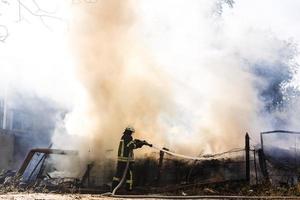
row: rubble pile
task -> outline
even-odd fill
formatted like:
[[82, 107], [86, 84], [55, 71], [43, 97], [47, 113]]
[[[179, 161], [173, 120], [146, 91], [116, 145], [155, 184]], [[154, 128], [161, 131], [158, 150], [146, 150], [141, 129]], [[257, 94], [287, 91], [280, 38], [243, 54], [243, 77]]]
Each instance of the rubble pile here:
[[[155, 156], [141, 159], [137, 159], [134, 166], [134, 180], [136, 192], [141, 194], [152, 193], [165, 193], [171, 190], [176, 191], [176, 188], [184, 187], [188, 189], [192, 185], [214, 182], [223, 182], [227, 180], [233, 181], [237, 176], [239, 180], [244, 180], [244, 163], [240, 162], [236, 162], [239, 158], [231, 159], [233, 158], [214, 159], [194, 162], [194, 161], [175, 159], [170, 156], [161, 157], [161, 153]], [[105, 169], [113, 169], [115, 163], [110, 160], [103, 161], [102, 165], [97, 165], [93, 163], [88, 165], [85, 172], [83, 172], [82, 178], [58, 177], [51, 177], [51, 173], [47, 170], [51, 169], [55, 171], [55, 166], [48, 167], [49, 162], [45, 162], [49, 153], [58, 153], [70, 156], [75, 156], [74, 152], [69, 152], [61, 150], [43, 149], [33, 149], [29, 153], [18, 171], [7, 170], [2, 172], [0, 176], [0, 186], [2, 193], [14, 191], [22, 192], [22, 191], [45, 192], [65, 192], [72, 193], [76, 192], [87, 193], [101, 193], [110, 191], [110, 183], [112, 177], [105, 178], [99, 177], [103, 182], [93, 179], [97, 172], [101, 171], [100, 166], [105, 166]], [[235, 173], [231, 173], [234, 169]]]

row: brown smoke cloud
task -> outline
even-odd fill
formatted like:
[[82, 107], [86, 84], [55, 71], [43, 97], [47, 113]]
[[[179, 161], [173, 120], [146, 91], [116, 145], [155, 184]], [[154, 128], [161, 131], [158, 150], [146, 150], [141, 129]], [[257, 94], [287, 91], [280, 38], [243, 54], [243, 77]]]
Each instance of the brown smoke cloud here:
[[[259, 113], [262, 108], [263, 104], [258, 97], [258, 91], [254, 84], [259, 81], [257, 77], [250, 73], [242, 58], [257, 55], [250, 51], [244, 51], [248, 54], [241, 56], [235, 52], [243, 52], [244, 46], [239, 47], [240, 42], [233, 39], [227, 42], [227, 36], [221, 34], [218, 30], [222, 27], [211, 26], [217, 22], [206, 16], [204, 11], [211, 10], [211, 4], [201, 3], [205, 8], [203, 12], [199, 12], [195, 2], [190, 5], [181, 0], [182, 6], [170, 9], [171, 2], [161, 7], [158, 1], [147, 4], [148, 1], [114, 0], [103, 0], [93, 3], [82, 3], [73, 6], [73, 14], [74, 18], [71, 24], [71, 40], [77, 65], [77, 73], [87, 95], [86, 101], [76, 106], [73, 112], [68, 115], [66, 122], [73, 127], [67, 129], [69, 133], [80, 135], [81, 139], [76, 141], [75, 147], [80, 149], [84, 159], [93, 160], [100, 160], [106, 150], [113, 149], [115, 154], [121, 134], [127, 125], [133, 125], [137, 130], [135, 138], [145, 139], [160, 146], [165, 146], [176, 152], [191, 155], [196, 155], [203, 150], [208, 153], [214, 153], [243, 146], [243, 139], [246, 131], [258, 133], [265, 124]], [[184, 13], [194, 13], [191, 17], [187, 15], [176, 15], [178, 8], [185, 8]], [[140, 4], [146, 4], [145, 9], [138, 9]], [[153, 9], [148, 9], [151, 4]], [[257, 40], [255, 35], [252, 40]], [[140, 33], [144, 31], [146, 36]]]
[[78, 68], [79, 77], [87, 91], [89, 101], [87, 111], [81, 117], [87, 118], [90, 124], [86, 126], [83, 134], [89, 139], [83, 142], [81, 146], [85, 149], [89, 148], [92, 153], [91, 159], [101, 158], [102, 152], [108, 149], [116, 149], [124, 128], [128, 125], [134, 126], [137, 131], [134, 137], [146, 139], [151, 139], [151, 141], [159, 141], [163, 138], [158, 133], [162, 132], [159, 122], [159, 114], [168, 107], [168, 92], [166, 79], [162, 73], [157, 71], [144, 51], [139, 45], [136, 40], [132, 27], [135, 21], [134, 11], [131, 0], [102, 0], [95, 3], [75, 5], [75, 10], [72, 34], [72, 44], [77, 56]]
[[[81, 112], [72, 112], [71, 116], [78, 116], [68, 122], [74, 124], [83, 119], [87, 122], [80, 128], [75, 126], [74, 130], [69, 130], [71, 134], [78, 133], [83, 136], [79, 146], [84, 158], [95, 160], [100, 159], [103, 152], [109, 149], [116, 149], [123, 130], [128, 124], [133, 126], [138, 130], [134, 137], [148, 140], [157, 145], [165, 145], [175, 151], [181, 153], [196, 155], [202, 150], [206, 152], [218, 152], [243, 146], [243, 139], [245, 131], [250, 130], [257, 126], [256, 119], [259, 106], [255, 90], [252, 86], [253, 78], [250, 74], [242, 70], [236, 58], [228, 53], [228, 57], [207, 55], [202, 58], [203, 62], [197, 63], [198, 67], [196, 72], [191, 75], [196, 81], [190, 83], [196, 86], [201, 86], [198, 91], [192, 90], [191, 93], [200, 93], [201, 100], [197, 102], [188, 102], [186, 107], [175, 101], [185, 95], [183, 105], [192, 97], [183, 90], [174, 88], [176, 81], [172, 80], [152, 63], [155, 58], [150, 58], [148, 54], [154, 50], [142, 46], [142, 39], [138, 34], [137, 28], [142, 28], [137, 25], [138, 18], [135, 12], [136, 2], [128, 0], [102, 0], [95, 3], [75, 5], [71, 39], [77, 61], [77, 69], [79, 78], [86, 90], [88, 97], [85, 107]], [[189, 51], [181, 55], [182, 59], [191, 60], [188, 56], [197, 52]], [[181, 123], [182, 118], [194, 126], [190, 129]], [[177, 68], [174, 60], [174, 71], [179, 71], [184, 65]], [[174, 105], [178, 105], [183, 111], [179, 113]], [[160, 119], [162, 114], [166, 114], [167, 119]], [[181, 113], [187, 114], [186, 118], [181, 116]], [[172, 90], [176, 90], [175, 94], [171, 93]], [[206, 52], [204, 47], [202, 52]]]

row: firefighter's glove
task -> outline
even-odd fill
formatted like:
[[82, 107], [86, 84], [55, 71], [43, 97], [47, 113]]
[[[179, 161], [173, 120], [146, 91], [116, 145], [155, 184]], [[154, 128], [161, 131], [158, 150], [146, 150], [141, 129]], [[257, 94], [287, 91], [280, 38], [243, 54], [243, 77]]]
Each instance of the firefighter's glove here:
[[136, 139], [134, 141], [136, 148], [140, 148], [144, 145], [143, 141]]
[[150, 144], [146, 141], [145, 140], [141, 141], [142, 140], [135, 139], [135, 142], [136, 148], [140, 148], [144, 146], [144, 145], [152, 147], [152, 144]]

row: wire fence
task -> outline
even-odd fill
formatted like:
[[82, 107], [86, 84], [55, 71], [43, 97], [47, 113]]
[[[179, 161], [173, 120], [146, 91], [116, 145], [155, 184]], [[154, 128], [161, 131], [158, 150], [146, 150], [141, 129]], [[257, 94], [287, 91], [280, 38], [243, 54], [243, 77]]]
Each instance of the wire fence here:
[[[166, 149], [159, 150], [140, 158], [137, 158], [133, 167], [133, 172], [134, 186], [141, 188], [167, 188], [167, 186], [187, 187], [193, 185], [200, 185], [213, 183], [234, 182], [239, 182], [240, 181], [257, 183], [259, 179], [262, 175], [259, 172], [260, 168], [258, 162], [258, 157], [256, 152], [250, 149], [249, 137], [246, 133], [245, 144], [245, 148], [235, 148], [224, 152], [213, 154], [193, 157], [171, 152]], [[84, 184], [88, 185], [100, 186], [111, 182], [114, 171], [115, 160], [110, 158], [102, 162], [100, 166], [94, 166], [89, 175], [89, 180], [90, 184]], [[248, 139], [248, 148], [246, 142]]]
[[261, 142], [264, 155], [266, 162], [266, 166], [269, 180], [273, 183], [286, 184], [293, 185], [298, 183], [300, 179], [299, 173], [300, 171], [300, 132], [289, 131], [279, 130], [275, 130], [277, 131], [263, 132], [261, 134]]
[[[149, 188], [149, 187], [165, 189], [169, 186], [180, 187], [187, 187], [206, 184], [239, 181], [246, 181], [247, 183], [251, 180], [257, 180], [260, 175], [257, 173], [258, 169], [256, 152], [250, 149], [250, 140], [248, 134], [246, 134], [245, 141], [245, 148], [236, 148], [220, 153], [203, 155], [196, 157], [187, 156], [168, 151], [167, 149], [162, 149], [142, 158], [136, 160], [133, 170], [134, 180], [135, 187]], [[29, 181], [37, 178], [38, 174], [31, 171], [39, 171], [44, 163], [48, 167], [43, 168], [44, 173], [42, 175], [51, 179], [62, 176], [71, 178], [72, 170], [64, 171], [63, 168], [70, 168], [74, 158], [69, 162], [67, 158], [57, 160], [60, 162], [55, 162], [54, 155], [52, 155], [50, 161], [45, 161], [46, 158], [44, 154], [35, 154], [24, 173], [24, 181]], [[109, 157], [100, 163], [90, 163], [87, 168], [82, 177], [81, 186], [89, 188], [99, 188], [102, 186], [108, 186], [111, 182], [114, 172], [115, 161]]]
[[136, 160], [134, 171], [134, 181], [137, 186], [145, 186], [180, 185], [195, 184], [224, 182], [229, 181], [237, 181], [246, 180], [246, 167], [245, 148], [236, 148], [229, 151], [216, 154], [202, 156], [202, 160], [179, 159], [171, 155], [162, 152], [154, 154], [152, 158]]
[[[202, 184], [217, 183], [232, 181], [245, 181], [248, 183], [260, 183], [267, 179], [274, 183], [294, 185], [300, 181], [300, 154], [298, 146], [300, 145], [300, 132], [285, 131], [277, 130], [278, 131], [264, 132], [261, 133], [261, 149], [251, 149], [250, 139], [247, 133], [245, 139], [245, 148], [235, 148], [224, 152], [213, 154], [194, 157], [187, 156], [171, 152], [165, 149], [160, 151], [156, 151], [152, 154], [136, 160], [133, 171], [134, 177], [134, 185], [144, 187], [144, 186], [157, 187], [169, 185], [174, 185], [185, 186]], [[99, 186], [110, 182], [114, 173], [115, 160], [110, 158], [93, 167], [87, 179], [87, 186]], [[38, 154], [33, 157], [32, 162], [28, 167], [28, 172], [24, 171], [24, 181], [36, 178], [37, 174], [29, 172], [33, 169], [40, 169], [41, 165], [45, 159], [44, 154]]]

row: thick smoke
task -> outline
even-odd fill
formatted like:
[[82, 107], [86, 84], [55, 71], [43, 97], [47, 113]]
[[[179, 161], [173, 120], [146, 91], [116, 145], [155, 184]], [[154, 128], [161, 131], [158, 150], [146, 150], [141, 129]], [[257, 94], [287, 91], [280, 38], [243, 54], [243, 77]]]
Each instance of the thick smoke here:
[[88, 95], [87, 101], [88, 105], [85, 110], [72, 113], [68, 121], [71, 126], [79, 120], [84, 119], [87, 123], [81, 128], [77, 126], [71, 127], [71, 133], [76, 133], [85, 134], [87, 143], [82, 145], [83, 149], [90, 152], [91, 159], [101, 159], [102, 152], [116, 147], [125, 127], [129, 125], [134, 126], [136, 130], [135, 136], [157, 142], [163, 138], [163, 128], [159, 123], [161, 113], [168, 110], [169, 102], [169, 91], [166, 78], [162, 72], [155, 68], [150, 59], [136, 40], [135, 34], [131, 29], [135, 19], [134, 6], [131, 1], [125, 0], [126, 1], [113, 0], [109, 1], [103, 0], [93, 4], [88, 4], [80, 5], [76, 8], [76, 14], [73, 22], [74, 26], [72, 38], [73, 45], [78, 59], [78, 73], [81, 80], [87, 91]]
[[[104, 151], [116, 148], [123, 129], [128, 125], [133, 125], [137, 130], [136, 137], [147, 139], [155, 144], [167, 146], [175, 151], [188, 154], [197, 154], [203, 150], [208, 153], [221, 151], [242, 146], [245, 132], [249, 132], [253, 142], [258, 140], [257, 136], [260, 131], [276, 128], [297, 128], [298, 118], [296, 114], [298, 94], [297, 72], [297, 31], [283, 28], [285, 20], [273, 22], [274, 19], [285, 19], [287, 12], [279, 13], [273, 9], [266, 10], [271, 4], [280, 7], [280, 2], [267, 1], [268, 3], [236, 1], [168, 1], [102, 1], [90, 4], [74, 5], [74, 19], [71, 26], [71, 40], [77, 62], [77, 72], [80, 80], [86, 90], [86, 94], [66, 119], [68, 133], [79, 134], [83, 139], [75, 145], [85, 153], [90, 152], [88, 159], [101, 159]], [[257, 16], [248, 10], [264, 9], [264, 12], [257, 11]], [[285, 11], [291, 9], [290, 2], [287, 2]]]
[[[182, 144], [186, 146], [186, 152], [199, 152], [201, 148], [207, 151], [220, 151], [234, 147], [243, 146], [243, 139], [245, 132], [249, 132], [255, 142], [260, 131], [275, 128], [285, 128], [292, 129], [296, 128], [291, 121], [299, 119], [290, 111], [297, 110], [298, 106], [290, 110], [292, 95], [295, 102], [297, 90], [295, 79], [298, 67], [297, 60], [297, 31], [290, 27], [295, 16], [287, 11], [294, 13], [293, 2], [287, 2], [283, 5], [278, 1], [269, 1], [262, 3], [258, 1], [191, 1], [187, 2], [181, 1], [152, 1], [139, 4], [140, 21], [139, 26], [144, 39], [150, 48], [154, 58], [167, 74], [172, 76], [173, 98], [177, 105], [176, 114], [168, 117], [172, 129], [168, 132], [174, 146]], [[192, 144], [197, 148], [191, 148], [185, 144]], [[278, 12], [280, 7], [284, 7], [284, 12]]]

